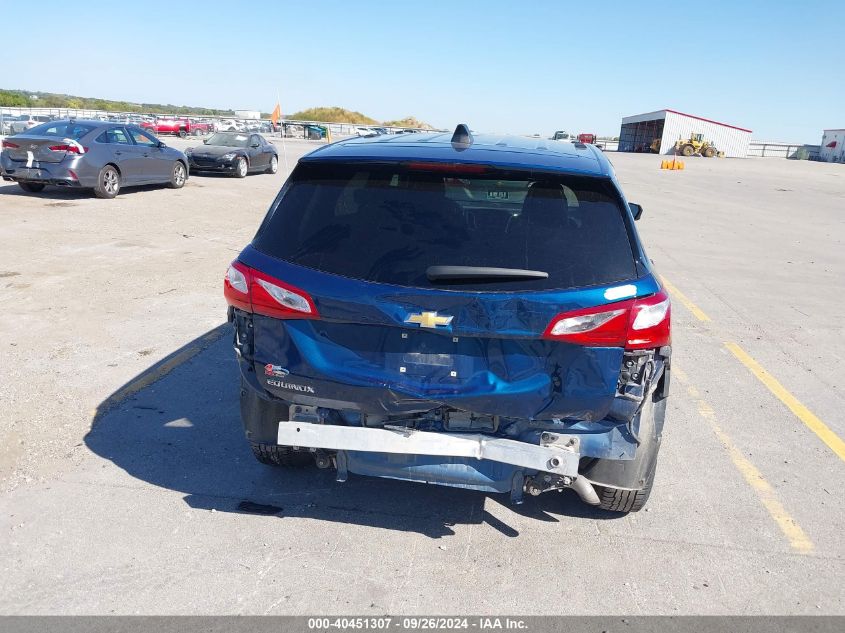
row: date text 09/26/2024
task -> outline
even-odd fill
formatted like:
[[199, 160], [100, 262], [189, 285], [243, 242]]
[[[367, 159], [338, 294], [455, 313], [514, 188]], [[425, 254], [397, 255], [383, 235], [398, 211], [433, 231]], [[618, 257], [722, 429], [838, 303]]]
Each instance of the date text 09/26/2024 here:
[[406, 617], [398, 618], [386, 617], [336, 617], [308, 618], [308, 629], [314, 631], [347, 630], [439, 630], [447, 629], [464, 630], [474, 629], [483, 631], [488, 630], [527, 630], [527, 624], [524, 619], [505, 617], [479, 617], [475, 618], [459, 617]]

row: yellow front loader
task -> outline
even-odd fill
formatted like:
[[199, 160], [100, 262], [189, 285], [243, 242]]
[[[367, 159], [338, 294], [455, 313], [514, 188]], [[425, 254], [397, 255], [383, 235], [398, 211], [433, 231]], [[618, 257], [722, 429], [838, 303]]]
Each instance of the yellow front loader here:
[[688, 139], [679, 138], [675, 145], [675, 151], [686, 157], [697, 155], [703, 156], [709, 158], [715, 156], [719, 153], [715, 146], [703, 139], [703, 134], [697, 133], [692, 133]]

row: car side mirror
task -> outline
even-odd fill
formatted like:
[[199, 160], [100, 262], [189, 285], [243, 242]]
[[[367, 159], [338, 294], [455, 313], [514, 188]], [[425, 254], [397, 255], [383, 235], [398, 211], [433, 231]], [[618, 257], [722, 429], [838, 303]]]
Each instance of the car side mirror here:
[[166, 147], [166, 144], [162, 141], [158, 141], [157, 147], [161, 149]]
[[633, 217], [635, 221], [640, 219], [642, 215], [643, 211], [643, 207], [641, 205], [633, 203], [629, 203], [629, 207], [632, 213]]

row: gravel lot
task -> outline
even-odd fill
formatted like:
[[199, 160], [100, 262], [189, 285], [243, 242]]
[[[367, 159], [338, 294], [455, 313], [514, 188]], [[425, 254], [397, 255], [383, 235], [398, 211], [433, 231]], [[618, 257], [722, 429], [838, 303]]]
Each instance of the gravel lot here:
[[[182, 190], [154, 187], [127, 190], [113, 201], [55, 188], [30, 196], [11, 183], [0, 183], [0, 296], [3, 300], [0, 376], [0, 614], [309, 613], [845, 614], [845, 462], [743, 364], [725, 343], [736, 343], [839, 438], [845, 437], [843, 294], [845, 290], [845, 165], [766, 159], [688, 159], [685, 171], [661, 171], [656, 155], [611, 154], [627, 195], [646, 209], [639, 226], [650, 255], [675, 291], [673, 310], [676, 367], [660, 467], [648, 511], [620, 517], [587, 509], [573, 494], [547, 495], [510, 508], [505, 497], [353, 476], [339, 485], [330, 471], [278, 471], [255, 463], [241, 434], [237, 397], [237, 370], [229, 340], [221, 282], [226, 266], [251, 237], [286, 176], [283, 160], [278, 174], [234, 178], [193, 175]], [[242, 501], [278, 506], [279, 515], [261, 516], [240, 510]], [[285, 146], [290, 164], [316, 144], [290, 140]]]

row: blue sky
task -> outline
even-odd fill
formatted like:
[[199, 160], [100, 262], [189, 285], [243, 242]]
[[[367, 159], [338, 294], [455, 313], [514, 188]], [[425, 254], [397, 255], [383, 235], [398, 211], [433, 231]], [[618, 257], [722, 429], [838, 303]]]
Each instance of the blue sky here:
[[328, 0], [244, 2], [40, 2], [7, 2], [2, 11], [4, 59], [0, 87], [59, 92], [112, 99], [271, 111], [278, 91], [285, 114], [311, 106], [336, 105], [360, 111], [381, 120], [412, 115], [443, 128], [462, 121], [481, 131], [548, 134], [557, 129], [618, 135], [621, 117], [666, 107], [750, 128], [755, 139], [818, 143], [823, 127], [845, 127], [845, 2], [615, 2], [511, 1], [333, 2]]

